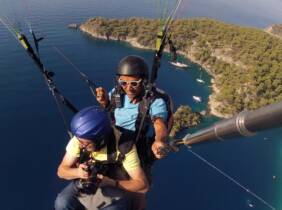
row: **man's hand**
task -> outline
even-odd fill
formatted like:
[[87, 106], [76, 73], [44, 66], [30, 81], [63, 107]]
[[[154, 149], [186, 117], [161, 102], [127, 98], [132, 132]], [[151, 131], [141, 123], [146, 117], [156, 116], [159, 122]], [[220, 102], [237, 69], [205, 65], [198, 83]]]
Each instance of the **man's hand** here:
[[86, 179], [90, 178], [88, 170], [88, 166], [85, 164], [80, 164], [78, 168], [77, 169], [78, 178], [85, 179]]
[[154, 154], [157, 159], [160, 159], [166, 156], [167, 154], [168, 153], [163, 151], [166, 151], [167, 145], [162, 141], [154, 141], [154, 143], [153, 143], [151, 148]]
[[100, 87], [96, 88], [96, 95], [98, 103], [105, 108], [107, 105], [109, 101], [107, 93], [104, 88]]

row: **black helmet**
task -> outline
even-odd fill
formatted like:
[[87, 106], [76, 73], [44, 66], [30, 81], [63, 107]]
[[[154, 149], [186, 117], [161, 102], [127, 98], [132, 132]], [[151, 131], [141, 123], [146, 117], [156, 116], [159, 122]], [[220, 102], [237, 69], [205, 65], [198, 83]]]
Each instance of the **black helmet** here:
[[148, 79], [148, 67], [146, 63], [142, 57], [134, 55], [131, 55], [124, 57], [120, 62], [118, 66], [116, 74], [118, 75], [135, 76], [139, 76], [142, 78]]

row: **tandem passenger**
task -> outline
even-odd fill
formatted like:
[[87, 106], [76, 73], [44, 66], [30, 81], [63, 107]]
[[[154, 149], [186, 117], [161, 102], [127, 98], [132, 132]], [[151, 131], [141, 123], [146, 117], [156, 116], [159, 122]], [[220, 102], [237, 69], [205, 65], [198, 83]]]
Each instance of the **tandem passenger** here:
[[141, 167], [136, 148], [134, 145], [124, 156], [119, 150], [124, 138], [127, 139], [133, 138], [130, 133], [125, 133], [121, 134], [119, 131], [112, 128], [108, 114], [104, 111], [97, 107], [93, 106], [84, 109], [77, 113], [72, 120], [71, 125], [71, 130], [74, 136], [69, 142], [66, 148], [66, 152], [63, 159], [58, 168], [58, 176], [63, 179], [72, 181], [61, 193], [59, 193], [55, 202], [55, 210], [124, 210], [128, 210], [133, 209], [131, 197], [133, 193], [142, 194], [147, 193], [149, 185], [145, 175]]

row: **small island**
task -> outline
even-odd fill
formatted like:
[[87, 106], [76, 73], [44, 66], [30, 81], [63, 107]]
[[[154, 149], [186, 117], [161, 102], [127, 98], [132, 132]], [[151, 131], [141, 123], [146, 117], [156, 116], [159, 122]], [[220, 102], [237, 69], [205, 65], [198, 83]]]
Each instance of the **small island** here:
[[[212, 94], [209, 98], [209, 105], [210, 113], [216, 116], [226, 118], [230, 117], [239, 112], [245, 110], [252, 110], [282, 100], [282, 40], [266, 31], [257, 28], [245, 27], [205, 18], [199, 18], [195, 19], [188, 19], [174, 20], [170, 28], [171, 36], [172, 40], [178, 50], [178, 52], [193, 62], [197, 63], [203, 67], [212, 77]], [[147, 19], [143, 18], [115, 19], [109, 19], [98, 17], [90, 19], [79, 26], [80, 30], [96, 38], [111, 40], [124, 41], [129, 43], [135, 47], [147, 49], [154, 49], [156, 35], [162, 24], [160, 20]]]
[[191, 108], [189, 106], [185, 106], [181, 105], [183, 106], [179, 106], [173, 116], [174, 118], [174, 123], [172, 128], [170, 134], [171, 137], [175, 137], [176, 134], [182, 130], [188, 128], [196, 126], [201, 123], [202, 118], [201, 114], [197, 112], [193, 112]]

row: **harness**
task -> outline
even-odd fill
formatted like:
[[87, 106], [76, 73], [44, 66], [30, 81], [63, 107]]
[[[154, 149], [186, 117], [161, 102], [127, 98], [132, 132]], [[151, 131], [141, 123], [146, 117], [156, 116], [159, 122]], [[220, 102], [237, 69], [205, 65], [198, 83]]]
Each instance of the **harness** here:
[[[134, 132], [123, 132], [118, 128], [113, 127], [112, 131], [106, 138], [107, 157], [106, 160], [98, 160], [92, 157], [93, 161], [93, 164], [96, 170], [101, 174], [117, 180], [128, 180], [129, 176], [123, 166], [123, 162], [125, 158], [125, 156], [132, 148], [131, 142], [129, 140], [133, 138], [134, 136]], [[85, 154], [85, 152], [81, 150], [80, 154], [80, 158], [79, 162], [81, 163], [85, 162], [89, 159], [89, 155]], [[128, 150], [123, 148], [128, 148], [131, 147], [131, 149], [127, 151]], [[126, 145], [130, 142], [130, 146]]]
[[[138, 107], [138, 113], [137, 118], [135, 124], [135, 132], [123, 128], [117, 127], [123, 133], [131, 132], [131, 136], [134, 135], [134, 138], [125, 140], [128, 141], [124, 144], [119, 145], [119, 149], [122, 153], [131, 151], [133, 145], [136, 144], [139, 157], [143, 166], [149, 164], [151, 165], [154, 159], [154, 155], [152, 153], [151, 148], [152, 142], [153, 144], [155, 134], [152, 136], [148, 136], [148, 132], [149, 128], [152, 124], [152, 119], [149, 113], [150, 107], [155, 100], [160, 98], [164, 100], [165, 102], [168, 113], [167, 121], [165, 122], [167, 127], [168, 131], [170, 131], [172, 126], [173, 120], [173, 108], [172, 101], [169, 95], [162, 90], [155, 87], [150, 93], [149, 97], [145, 98], [143, 93], [140, 97], [140, 101]], [[114, 112], [116, 108], [120, 108], [124, 107], [125, 94], [121, 87], [116, 86], [114, 90], [113, 94], [111, 94], [110, 103], [108, 107], [112, 120], [113, 124], [115, 124]], [[142, 119], [144, 119], [144, 123], [142, 123]]]

